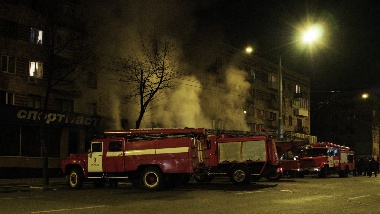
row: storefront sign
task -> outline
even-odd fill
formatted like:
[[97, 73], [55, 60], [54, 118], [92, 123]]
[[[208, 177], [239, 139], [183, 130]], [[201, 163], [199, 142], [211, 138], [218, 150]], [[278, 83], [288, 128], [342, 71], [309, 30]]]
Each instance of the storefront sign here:
[[21, 121], [34, 123], [41, 122], [51, 125], [67, 125], [90, 126], [95, 127], [99, 126], [100, 121], [100, 117], [80, 114], [70, 113], [63, 113], [48, 111], [45, 115], [43, 111], [25, 107], [12, 106], [8, 106], [2, 105], [4, 106], [0, 106], [0, 110], [5, 114], [0, 114], [0, 119], [4, 119], [8, 121], [14, 121], [12, 122]]

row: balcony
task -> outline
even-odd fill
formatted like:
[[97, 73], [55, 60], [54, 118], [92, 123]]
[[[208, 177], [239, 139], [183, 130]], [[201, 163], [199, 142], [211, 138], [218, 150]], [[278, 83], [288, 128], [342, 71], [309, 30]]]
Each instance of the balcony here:
[[304, 117], [308, 117], [309, 115], [309, 114], [308, 110], [301, 108], [297, 109], [294, 109], [294, 115], [297, 116]]

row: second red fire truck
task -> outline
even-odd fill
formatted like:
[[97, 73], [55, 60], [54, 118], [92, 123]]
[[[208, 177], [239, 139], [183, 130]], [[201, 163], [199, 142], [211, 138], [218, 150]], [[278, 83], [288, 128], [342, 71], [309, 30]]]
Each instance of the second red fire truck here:
[[351, 171], [355, 170], [354, 155], [354, 151], [350, 150], [350, 148], [345, 146], [341, 146], [333, 143], [327, 142], [317, 142], [310, 145], [305, 148], [303, 157], [299, 160], [305, 174], [312, 173], [318, 174], [319, 177], [324, 177], [330, 174], [338, 173], [339, 177], [347, 177]]
[[187, 128], [183, 129], [148, 129], [105, 131], [105, 138], [92, 140], [90, 151], [86, 153], [71, 155], [61, 163], [61, 169], [68, 178], [68, 183], [70, 187], [78, 189], [82, 187], [84, 181], [92, 181], [96, 187], [105, 186], [106, 180], [113, 181], [128, 179], [141, 189], [156, 190], [161, 189], [166, 185], [171, 185], [188, 182], [191, 175], [198, 181], [209, 181], [215, 176], [229, 176], [232, 182], [236, 184], [249, 183], [252, 178], [264, 177], [270, 180], [278, 180], [282, 174], [281, 168], [279, 167], [276, 149], [274, 141], [266, 135], [253, 135], [247, 132], [231, 132], [213, 131], [201, 128], [195, 129]]
[[341, 177], [347, 177], [351, 171], [355, 170], [354, 155], [354, 151], [347, 147], [328, 142], [319, 142], [308, 144], [305, 142], [275, 142], [280, 154], [280, 163], [285, 175], [292, 177], [304, 177], [305, 174], [316, 174], [320, 177], [336, 173]]

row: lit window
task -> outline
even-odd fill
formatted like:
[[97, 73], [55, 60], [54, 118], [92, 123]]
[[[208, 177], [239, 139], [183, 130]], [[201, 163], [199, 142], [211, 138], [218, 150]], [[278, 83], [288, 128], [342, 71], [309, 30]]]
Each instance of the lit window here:
[[30, 42], [36, 44], [42, 44], [43, 40], [43, 31], [35, 28], [31, 28], [30, 38]]
[[43, 63], [41, 62], [30, 62], [29, 65], [29, 76], [38, 78], [42, 79], [43, 77]]
[[14, 93], [2, 91], [0, 91], [0, 104], [14, 105]]
[[277, 81], [277, 79], [275, 75], [271, 74], [269, 74], [268, 79], [269, 83], [276, 83]]
[[39, 108], [41, 107], [41, 97], [37, 95], [29, 95], [28, 98], [28, 107]]
[[296, 93], [301, 93], [301, 89], [300, 85], [296, 85]]
[[16, 69], [16, 59], [15, 57], [5, 56], [1, 56], [1, 71], [11, 73], [15, 73]]

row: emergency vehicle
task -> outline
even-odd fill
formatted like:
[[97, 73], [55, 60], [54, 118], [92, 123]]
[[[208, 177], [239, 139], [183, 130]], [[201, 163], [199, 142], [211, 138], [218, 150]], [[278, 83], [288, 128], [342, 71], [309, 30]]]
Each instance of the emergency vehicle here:
[[262, 176], [275, 180], [280, 178], [281, 172], [273, 139], [263, 136], [233, 136], [226, 134], [214, 134], [209, 130], [202, 128], [187, 128], [183, 129], [145, 129], [104, 131], [105, 138], [92, 140], [90, 149], [87, 153], [71, 155], [61, 163], [61, 169], [68, 179], [68, 185], [72, 188], [80, 189], [85, 181], [92, 181], [95, 187], [105, 186], [106, 180], [115, 181], [122, 179], [129, 179], [135, 185], [142, 189], [155, 190], [162, 189], [165, 185], [172, 185], [189, 182], [191, 174], [200, 181], [205, 179], [210, 181], [215, 175], [228, 175], [233, 183], [249, 183], [252, 175]]
[[218, 130], [208, 130], [209, 147], [205, 151], [203, 162], [196, 170], [194, 176], [197, 181], [211, 181], [214, 176], [229, 176], [230, 180], [235, 184], [246, 184], [263, 177], [271, 181], [278, 181], [282, 176], [282, 170], [279, 164], [277, 152], [274, 140], [263, 130], [261, 130], [255, 135], [251, 132], [224, 131]]
[[347, 177], [351, 171], [355, 170], [354, 156], [354, 152], [348, 147], [338, 145], [328, 142], [316, 142], [306, 147], [302, 158], [300, 158], [300, 164], [305, 174], [318, 174], [319, 177], [324, 177], [334, 173], [338, 173], [339, 177]]
[[302, 141], [293, 141], [289, 142], [276, 142], [276, 146], [279, 158], [280, 165], [283, 171], [283, 175], [285, 176], [294, 177], [304, 177], [304, 174], [303, 169], [300, 163], [300, 158], [302, 157], [302, 153], [304, 149], [308, 144], [308, 142]]

